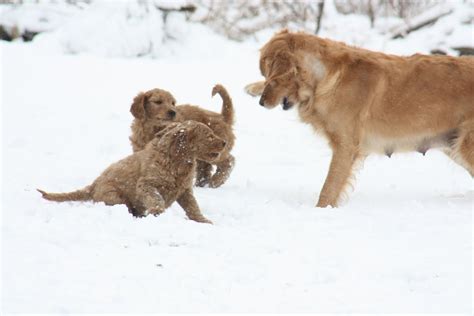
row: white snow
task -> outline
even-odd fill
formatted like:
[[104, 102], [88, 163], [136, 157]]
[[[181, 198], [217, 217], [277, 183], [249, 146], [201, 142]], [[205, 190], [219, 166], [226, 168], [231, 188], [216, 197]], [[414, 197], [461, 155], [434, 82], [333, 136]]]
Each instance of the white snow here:
[[0, 24], [9, 29], [17, 25], [19, 31], [21, 32], [25, 30], [47, 32], [52, 31], [63, 25], [70, 17], [76, 14], [80, 11], [79, 7], [67, 5], [60, 3], [26, 3], [20, 6], [10, 5], [6, 5], [0, 6]]
[[[2, 85], [2, 222], [2, 313], [71, 313], [222, 312], [470, 313], [472, 305], [472, 216], [474, 197], [473, 181], [467, 172], [439, 152], [429, 151], [425, 157], [420, 154], [395, 154], [390, 158], [371, 155], [357, 174], [353, 190], [342, 207], [322, 209], [314, 207], [329, 165], [330, 151], [325, 141], [299, 120], [296, 111], [266, 110], [242, 90], [245, 85], [259, 79], [258, 50], [268, 37], [239, 44], [226, 41], [198, 25], [188, 26], [192, 34], [156, 53], [157, 58], [106, 58], [108, 52], [123, 57], [107, 40], [98, 50], [74, 55], [64, 54], [60, 31], [41, 35], [32, 44], [0, 42]], [[203, 213], [215, 225], [201, 224], [188, 220], [177, 203], [158, 217], [133, 218], [123, 206], [86, 203], [54, 203], [43, 200], [35, 188], [58, 192], [73, 190], [87, 185], [108, 165], [132, 153], [128, 138], [132, 119], [129, 108], [136, 93], [157, 87], [171, 91], [179, 102], [196, 104], [220, 112], [221, 100], [210, 96], [215, 83], [222, 83], [233, 97], [236, 114], [236, 165], [227, 183], [219, 189], [195, 188], [195, 195]], [[368, 42], [363, 45], [410, 54], [429, 49], [430, 42], [417, 42], [415, 47], [407, 40]]]

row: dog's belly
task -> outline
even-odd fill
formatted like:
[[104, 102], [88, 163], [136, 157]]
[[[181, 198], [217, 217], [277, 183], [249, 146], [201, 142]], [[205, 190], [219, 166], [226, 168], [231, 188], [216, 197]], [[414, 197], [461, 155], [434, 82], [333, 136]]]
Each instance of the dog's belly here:
[[458, 135], [458, 129], [453, 129], [437, 134], [433, 134], [417, 135], [401, 137], [387, 137], [375, 134], [370, 134], [365, 137], [361, 145], [361, 149], [368, 154], [373, 153], [384, 154], [390, 157], [393, 153], [398, 152], [418, 151], [423, 154], [425, 154], [427, 150], [435, 148], [451, 148], [454, 144]]

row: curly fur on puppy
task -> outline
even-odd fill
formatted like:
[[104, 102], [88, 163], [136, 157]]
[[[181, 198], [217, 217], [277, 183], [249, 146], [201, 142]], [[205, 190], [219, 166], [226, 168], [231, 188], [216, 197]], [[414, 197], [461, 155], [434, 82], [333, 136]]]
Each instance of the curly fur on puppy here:
[[[207, 186], [216, 188], [224, 184], [229, 177], [235, 163], [235, 159], [230, 153], [234, 145], [235, 139], [232, 127], [234, 123], [234, 113], [232, 101], [227, 91], [223, 86], [218, 84], [212, 89], [212, 96], [219, 94], [223, 100], [221, 113], [212, 112], [193, 105], [182, 105], [176, 106], [176, 101], [172, 94], [165, 90], [159, 89], [153, 89], [146, 92], [139, 93], [134, 99], [130, 109], [134, 119], [131, 126], [132, 133], [130, 139], [134, 152], [141, 150], [153, 137], [156, 132], [165, 127], [172, 122], [179, 122], [188, 120], [192, 120], [203, 123], [213, 130], [215, 134], [226, 141], [227, 145], [219, 159], [211, 163], [203, 160], [198, 160], [196, 174], [196, 185], [202, 187]], [[213, 166], [217, 167], [213, 174]]]
[[48, 193], [42, 190], [38, 190], [45, 199], [58, 202], [69, 201], [86, 201], [103, 202], [107, 205], [125, 204], [134, 216], [157, 215], [163, 213], [175, 200], [183, 208], [189, 219], [199, 222], [210, 223], [212, 222], [203, 216], [193, 195], [192, 184], [196, 166], [196, 159], [211, 163], [219, 159], [227, 143], [214, 134], [210, 128], [201, 123], [193, 121], [187, 121], [182, 123], [172, 123], [160, 132], [141, 150], [109, 166], [92, 184], [74, 192], [64, 193]]

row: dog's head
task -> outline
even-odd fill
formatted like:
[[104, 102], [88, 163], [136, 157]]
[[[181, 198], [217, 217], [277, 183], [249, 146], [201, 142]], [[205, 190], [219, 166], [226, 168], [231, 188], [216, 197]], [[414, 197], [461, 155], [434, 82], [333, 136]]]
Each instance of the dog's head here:
[[180, 123], [172, 123], [156, 134], [155, 137], [160, 140], [160, 144], [166, 143], [170, 143], [170, 154], [174, 156], [188, 156], [189, 154], [200, 160], [212, 162], [218, 159], [226, 146], [226, 142], [213, 133], [213, 132], [209, 127], [202, 123], [194, 121], [187, 121]]
[[159, 89], [153, 89], [146, 92], [141, 92], [135, 97], [131, 106], [130, 111], [135, 118], [145, 122], [164, 121], [175, 121], [177, 114], [175, 107], [176, 105], [176, 101], [172, 94], [165, 90]]
[[270, 109], [281, 103], [285, 110], [289, 109], [299, 103], [298, 94], [299, 85], [298, 84], [298, 68], [296, 59], [290, 46], [289, 36], [292, 36], [286, 30], [277, 34], [266, 44], [261, 48], [260, 63], [260, 68], [261, 74], [265, 77], [265, 81], [258, 82], [247, 85], [245, 89], [251, 96], [261, 96], [259, 101], [260, 105]]

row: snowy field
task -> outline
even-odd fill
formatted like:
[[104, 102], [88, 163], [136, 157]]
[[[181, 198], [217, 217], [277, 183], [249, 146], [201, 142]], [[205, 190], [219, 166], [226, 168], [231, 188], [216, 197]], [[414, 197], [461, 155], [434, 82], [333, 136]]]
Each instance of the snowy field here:
[[[2, 312], [68, 313], [231, 312], [458, 313], [471, 313], [472, 304], [472, 216], [474, 197], [473, 181], [469, 174], [439, 152], [429, 151], [425, 157], [420, 154], [396, 154], [390, 159], [384, 156], [370, 156], [360, 171], [346, 202], [338, 209], [314, 208], [328, 168], [331, 153], [324, 140], [299, 121], [296, 111], [266, 110], [242, 90], [246, 84], [259, 79], [257, 42], [231, 43], [209, 33], [202, 42], [198, 40], [161, 58], [107, 58], [87, 54], [67, 55], [51, 45], [30, 44], [1, 42], [2, 106], [2, 303]], [[131, 101], [138, 92], [157, 87], [169, 90], [180, 103], [192, 103], [220, 112], [221, 99], [211, 99], [211, 87], [218, 82], [227, 87], [233, 99], [236, 112], [236, 166], [228, 182], [220, 189], [196, 188], [195, 195], [205, 216], [214, 221], [214, 226], [187, 220], [181, 208], [175, 204], [160, 217], [133, 218], [123, 206], [108, 207], [102, 204], [82, 203], [55, 203], [42, 200], [36, 188], [54, 191], [67, 191], [88, 185], [107, 165], [132, 153], [128, 139], [132, 117], [129, 111]], [[416, 53], [406, 46], [406, 53]]]

